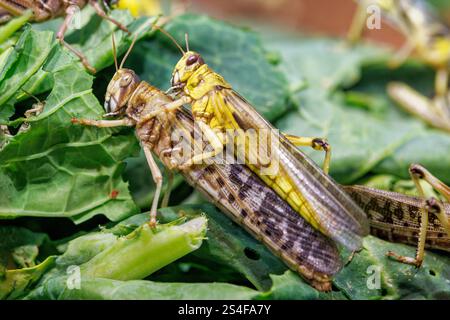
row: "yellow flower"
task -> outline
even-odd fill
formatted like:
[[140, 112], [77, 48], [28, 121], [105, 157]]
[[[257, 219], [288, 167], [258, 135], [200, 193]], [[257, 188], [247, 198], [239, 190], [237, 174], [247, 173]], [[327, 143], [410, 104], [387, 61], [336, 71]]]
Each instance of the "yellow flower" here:
[[159, 0], [120, 0], [118, 4], [118, 8], [123, 9], [128, 9], [132, 15], [136, 17], [144, 15], [156, 15], [161, 13], [161, 8]]

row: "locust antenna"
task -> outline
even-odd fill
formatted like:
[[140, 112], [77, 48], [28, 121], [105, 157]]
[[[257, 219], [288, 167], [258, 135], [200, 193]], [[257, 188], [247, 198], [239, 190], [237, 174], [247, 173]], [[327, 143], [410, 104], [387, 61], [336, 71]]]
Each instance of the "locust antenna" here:
[[189, 46], [189, 38], [188, 33], [185, 33], [185, 40], [186, 50], [189, 52], [190, 51]]
[[112, 47], [114, 60], [116, 71], [118, 71], [118, 65], [117, 56], [117, 52], [116, 48], [114, 32], [112, 34]]
[[120, 67], [119, 65], [119, 69], [122, 69], [124, 64], [132, 50], [137, 40], [138, 35], [136, 34], [134, 37], [132, 42], [129, 48], [121, 62]]
[[41, 102], [36, 96], [26, 90], [22, 88], [19, 89], [24, 92], [27, 95], [32, 98], [38, 103], [40, 104]]
[[172, 40], [172, 41], [177, 47], [181, 52], [184, 56], [186, 52], [183, 49], [171, 34], [170, 34], [166, 31], [160, 27], [156, 25], [154, 25], [154, 28], [158, 29], [160, 31], [165, 35]]

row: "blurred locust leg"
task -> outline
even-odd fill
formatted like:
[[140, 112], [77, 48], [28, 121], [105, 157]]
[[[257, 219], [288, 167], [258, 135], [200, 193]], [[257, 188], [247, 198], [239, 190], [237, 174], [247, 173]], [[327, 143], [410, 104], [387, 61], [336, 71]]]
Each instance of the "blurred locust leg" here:
[[366, 10], [367, 10], [366, 6], [362, 3], [357, 5], [357, 8], [352, 20], [352, 22], [349, 31], [347, 35], [347, 41], [351, 44], [358, 42], [361, 38], [364, 31], [364, 29], [366, 25], [367, 14]]
[[109, 21], [114, 24], [120, 29], [125, 32], [131, 35], [130, 31], [122, 24], [116, 20], [108, 16], [101, 6], [97, 0], [90, 0], [89, 3], [94, 9], [96, 11], [97, 15], [104, 19]]
[[154, 181], [156, 185], [156, 188], [151, 208], [150, 215], [150, 220], [149, 224], [152, 228], [156, 226], [156, 220], [158, 204], [159, 198], [161, 193], [162, 187], [163, 178], [160, 170], [149, 148], [144, 145], [143, 149]]
[[168, 170], [167, 169], [168, 182], [167, 187], [162, 200], [161, 202], [161, 206], [162, 208], [167, 207], [170, 199], [170, 196], [173, 185], [173, 180], [174, 176], [172, 171]]
[[[390, 251], [386, 255], [400, 262], [413, 265], [419, 267], [422, 265], [424, 257], [426, 236], [428, 225], [428, 220], [429, 214], [433, 214], [437, 216], [442, 226], [446, 231], [450, 238], [450, 228], [448, 218], [440, 201], [432, 197], [424, 201], [424, 205], [421, 209], [421, 222], [416, 253], [416, 257], [414, 258], [402, 256]], [[450, 188], [434, 176], [426, 169], [422, 166], [417, 164], [412, 164], [409, 169], [410, 175], [418, 191], [419, 195], [422, 199], [425, 199], [425, 193], [421, 185], [421, 180], [427, 182], [441, 194], [442, 194], [447, 201], [450, 201]]]
[[439, 68], [436, 72], [435, 85], [436, 95], [442, 97], [446, 96], [448, 92], [448, 88], [449, 76], [447, 67], [442, 67], [444, 68]]
[[395, 53], [393, 57], [389, 59], [388, 64], [389, 68], [397, 68], [403, 64], [408, 58], [414, 50], [414, 46], [411, 42], [407, 41], [406, 41], [400, 49]]
[[88, 71], [95, 75], [96, 71], [89, 63], [86, 57], [80, 52], [72, 46], [65, 42], [64, 37], [68, 27], [71, 23], [75, 15], [79, 10], [78, 6], [74, 5], [70, 5], [66, 10], [66, 16], [62, 25], [57, 33], [56, 37], [60, 43], [77, 56]]
[[11, 135], [7, 126], [5, 125], [0, 125], [0, 132], [6, 136], [11, 136]]
[[[388, 84], [387, 90], [390, 97], [400, 106], [405, 110], [421, 119], [431, 126], [446, 131], [450, 132], [450, 116], [447, 112], [443, 112], [443, 106], [438, 106], [439, 102], [438, 103], [439, 96], [436, 100], [431, 100], [424, 96], [405, 84], [397, 82], [393, 82]], [[445, 104], [448, 109], [448, 99], [447, 102], [441, 102], [441, 104]]]
[[3, 24], [11, 20], [12, 18], [12, 16], [7, 12], [0, 9], [0, 24]]
[[293, 144], [298, 147], [310, 147], [314, 149], [314, 150], [325, 151], [325, 158], [323, 164], [323, 170], [327, 175], [329, 172], [330, 165], [331, 159], [331, 147], [329, 143], [324, 139], [320, 138], [302, 137], [295, 136], [287, 134], [283, 135]]
[[24, 114], [26, 118], [27, 118], [38, 115], [39, 114], [43, 111], [45, 104], [41, 102], [38, 103], [34, 105], [31, 109], [27, 110]]

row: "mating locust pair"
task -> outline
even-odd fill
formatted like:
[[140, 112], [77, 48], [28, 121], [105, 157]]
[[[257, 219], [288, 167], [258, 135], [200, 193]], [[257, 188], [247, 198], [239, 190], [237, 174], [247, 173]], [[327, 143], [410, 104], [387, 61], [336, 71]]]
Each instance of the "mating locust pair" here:
[[[420, 266], [425, 246], [450, 251], [450, 230], [448, 224], [450, 206], [434, 198], [428, 200], [359, 186], [340, 186], [327, 174], [330, 157], [330, 146], [322, 139], [297, 137], [281, 134], [273, 127], [220, 76], [205, 63], [200, 54], [189, 50], [185, 51], [176, 43], [183, 55], [174, 68], [171, 82], [170, 95], [139, 79], [133, 70], [122, 68], [134, 42], [118, 66], [113, 39], [116, 72], [109, 84], [105, 99], [106, 116], [118, 118], [113, 120], [72, 119], [74, 123], [99, 127], [134, 126], [157, 187], [150, 212], [150, 224], [156, 224], [156, 213], [162, 189], [162, 175], [152, 154], [157, 155], [167, 169], [180, 171], [187, 181], [201, 192], [317, 289], [326, 291], [331, 289], [331, 278], [343, 267], [339, 255], [338, 244], [354, 251], [361, 249], [363, 239], [369, 232], [369, 217], [373, 233], [387, 238], [412, 244], [418, 243], [417, 257], [413, 258], [398, 256], [394, 253], [387, 254], [400, 261]], [[450, 201], [450, 189], [419, 165], [413, 165], [410, 171], [422, 197], [421, 179], [429, 182]], [[266, 130], [276, 138], [265, 144], [257, 143], [268, 157], [263, 157], [248, 145], [249, 139], [244, 133], [249, 130], [258, 134]], [[324, 171], [299, 150], [296, 146], [309, 146], [326, 152]], [[232, 155], [240, 160], [232, 163], [212, 161], [228, 144], [245, 152]], [[160, 205], [167, 205], [170, 189], [170, 185]], [[230, 130], [239, 132], [231, 136], [226, 133]]]

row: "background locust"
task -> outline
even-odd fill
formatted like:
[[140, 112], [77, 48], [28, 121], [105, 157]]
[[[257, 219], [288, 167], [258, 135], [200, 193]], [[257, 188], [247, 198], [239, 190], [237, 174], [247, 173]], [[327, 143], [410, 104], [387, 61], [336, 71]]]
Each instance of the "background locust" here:
[[[342, 186], [357, 203], [362, 207], [368, 216], [371, 227], [371, 234], [390, 241], [417, 245], [416, 258], [400, 256], [393, 252], [388, 252], [387, 255], [399, 261], [420, 267], [423, 261], [425, 248], [436, 249], [450, 252], [450, 203], [450, 188], [431, 174], [428, 170], [418, 164], [410, 165], [409, 171], [419, 193], [419, 197], [412, 196], [361, 186]], [[443, 196], [447, 203], [442, 202], [434, 197], [427, 198], [421, 184], [421, 180], [428, 183]]]
[[[198, 53], [191, 51], [186, 52], [177, 44], [183, 55], [175, 67], [172, 76], [172, 89], [179, 99], [156, 111], [144, 116], [146, 120], [165, 112], [169, 112], [187, 104], [191, 104], [193, 116], [197, 125], [213, 149], [194, 156], [181, 166], [186, 167], [207, 161], [222, 152], [225, 145], [231, 143], [237, 146], [236, 150], [245, 150], [239, 159], [244, 163], [312, 225], [322, 233], [352, 250], [361, 248], [362, 238], [370, 232], [365, 214], [335, 182], [327, 175], [329, 159], [329, 147], [321, 139], [286, 136], [282, 135], [268, 122], [218, 74], [211, 70]], [[297, 146], [310, 146], [316, 149], [324, 149], [327, 153], [323, 171], [311, 160], [295, 147]], [[257, 137], [272, 135], [268, 143], [259, 143], [259, 150], [255, 151], [245, 135], [249, 132], [255, 132]], [[231, 131], [238, 134], [230, 138], [227, 132]], [[260, 158], [261, 154], [269, 155], [264, 159]]]
[[33, 14], [31, 20], [38, 22], [45, 21], [56, 17], [65, 16], [64, 21], [56, 35], [59, 42], [75, 54], [80, 59], [83, 64], [92, 74], [97, 71], [89, 63], [86, 57], [79, 51], [65, 41], [64, 38], [66, 31], [71, 24], [77, 12], [88, 4], [93, 7], [97, 14], [101, 17], [113, 23], [122, 30], [129, 34], [128, 28], [106, 14], [105, 9], [108, 9], [116, 1], [112, 0], [98, 1], [100, 0], [0, 0], [0, 23], [8, 21], [12, 17], [24, 14], [26, 11], [31, 10]]
[[450, 28], [438, 18], [425, 1], [421, 0], [361, 0], [356, 13], [348, 35], [349, 41], [353, 43], [360, 38], [365, 27], [370, 5], [380, 9], [384, 17], [401, 32], [406, 38], [405, 44], [391, 61], [391, 66], [400, 66], [414, 51], [425, 62], [430, 65], [436, 70], [435, 85], [435, 97], [431, 100], [404, 84], [398, 83], [391, 83], [388, 87], [388, 93], [399, 105], [409, 112], [419, 117], [432, 126], [450, 132], [450, 99], [448, 87], [450, 62]]
[[[156, 224], [156, 211], [162, 187], [162, 175], [153, 157], [152, 152], [156, 154], [168, 170], [179, 169], [188, 182], [196, 188], [279, 257], [292, 269], [296, 271], [318, 290], [327, 291], [331, 290], [331, 278], [342, 266], [336, 244], [315, 229], [270, 188], [246, 167], [240, 164], [216, 164], [187, 167], [180, 166], [177, 154], [181, 150], [191, 150], [194, 143], [204, 143], [194, 139], [196, 129], [192, 117], [188, 111], [182, 108], [162, 113], [148, 120], [144, 117], [172, 102], [171, 98], [158, 89], [139, 79], [132, 70], [122, 68], [123, 62], [109, 84], [105, 101], [105, 110], [122, 118], [115, 120], [99, 120], [73, 119], [73, 123], [101, 127], [133, 126], [144, 150], [153, 178], [157, 186], [151, 209], [151, 225]], [[167, 191], [161, 204], [166, 207], [168, 199]]]

